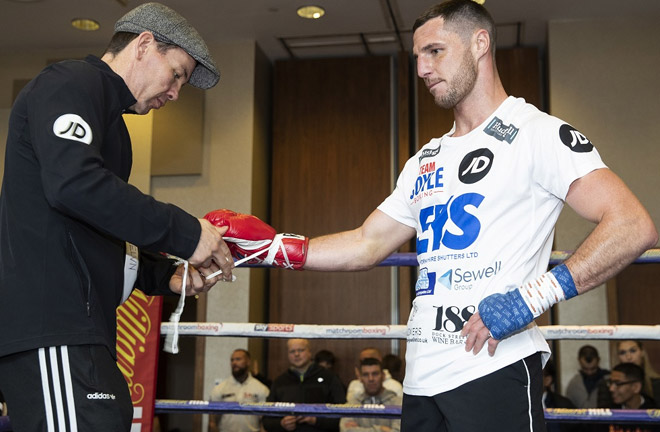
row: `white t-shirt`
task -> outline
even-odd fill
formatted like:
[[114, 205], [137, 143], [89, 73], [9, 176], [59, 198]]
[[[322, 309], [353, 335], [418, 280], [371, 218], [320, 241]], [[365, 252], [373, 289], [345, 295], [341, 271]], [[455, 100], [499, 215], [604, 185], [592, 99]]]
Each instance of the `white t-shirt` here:
[[[258, 380], [250, 374], [247, 379], [242, 383], [239, 382], [232, 376], [216, 385], [211, 392], [211, 401], [232, 402], [237, 402], [241, 403], [250, 402], [265, 402], [270, 390]], [[220, 432], [260, 432], [261, 416], [235, 414], [223, 414], [216, 416], [216, 421]]]
[[493, 293], [508, 291], [546, 272], [551, 251], [555, 223], [572, 182], [594, 170], [605, 167], [597, 151], [585, 137], [566, 123], [539, 110], [519, 98], [508, 97], [486, 121], [463, 137], [452, 137], [454, 129], [441, 138], [432, 140], [407, 162], [392, 194], [377, 208], [397, 221], [416, 229], [419, 272], [408, 328], [404, 392], [413, 395], [431, 396], [454, 388], [500, 369], [538, 351], [549, 353], [549, 348], [535, 324], [501, 341], [493, 358], [484, 349], [477, 355], [465, 351], [465, 339], [459, 335], [463, 325], [476, 310], [481, 299]]

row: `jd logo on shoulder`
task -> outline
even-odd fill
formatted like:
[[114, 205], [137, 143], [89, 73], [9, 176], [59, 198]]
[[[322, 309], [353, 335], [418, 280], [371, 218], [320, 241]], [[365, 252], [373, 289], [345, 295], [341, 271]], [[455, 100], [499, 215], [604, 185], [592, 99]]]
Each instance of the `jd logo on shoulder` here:
[[587, 137], [568, 124], [565, 124], [560, 127], [559, 132], [559, 136], [563, 144], [567, 146], [570, 149], [575, 152], [582, 153], [590, 152], [593, 150], [593, 146]]
[[91, 144], [92, 140], [92, 130], [88, 123], [79, 116], [75, 114], [64, 114], [57, 118], [53, 124], [53, 133], [60, 138], [77, 141], [87, 144]]

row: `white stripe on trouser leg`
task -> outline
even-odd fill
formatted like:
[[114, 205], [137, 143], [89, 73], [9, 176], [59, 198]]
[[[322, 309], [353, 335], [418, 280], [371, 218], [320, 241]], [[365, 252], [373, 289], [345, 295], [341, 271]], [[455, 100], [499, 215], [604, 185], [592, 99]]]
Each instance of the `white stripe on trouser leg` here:
[[58, 364], [57, 351], [57, 347], [50, 347], [49, 351], [51, 363], [51, 372], [53, 384], [53, 391], [55, 396], [55, 400], [57, 412], [58, 427], [60, 431], [66, 431], [65, 415], [64, 414], [62, 397]]
[[42, 388], [44, 400], [44, 406], [47, 424], [47, 428], [48, 432], [55, 432], [53, 417], [51, 399], [50, 396], [50, 391], [48, 379], [48, 373], [45, 352], [45, 348], [40, 348], [38, 351], [40, 368], [41, 374]]
[[527, 381], [528, 383], [527, 388], [528, 408], [528, 412], [530, 424], [530, 432], [534, 432], [533, 425], [532, 409], [531, 392], [531, 377], [525, 359], [522, 360], [526, 371], [527, 377]]
[[63, 345], [62, 350], [63, 377], [64, 379], [65, 389], [69, 418], [70, 428], [70, 432], [78, 432], [77, 425], [76, 410], [74, 397], [68, 353], [68, 347]]

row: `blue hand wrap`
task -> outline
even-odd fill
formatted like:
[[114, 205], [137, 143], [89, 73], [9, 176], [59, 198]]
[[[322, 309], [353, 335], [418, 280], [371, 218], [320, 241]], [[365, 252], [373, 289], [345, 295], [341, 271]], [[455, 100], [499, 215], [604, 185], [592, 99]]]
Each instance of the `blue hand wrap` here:
[[577, 296], [578, 292], [571, 274], [565, 264], [561, 264], [535, 280], [509, 292], [502, 294], [493, 294], [483, 299], [478, 306], [480, 316], [484, 324], [490, 331], [493, 338], [499, 340], [525, 327], [537, 317], [551, 306], [557, 302]]
[[483, 322], [490, 331], [493, 338], [499, 340], [528, 325], [534, 318], [531, 312], [522, 298], [520, 291], [517, 289], [504, 294], [493, 294], [483, 299], [478, 306], [480, 316]]
[[569, 299], [578, 295], [578, 293], [572, 276], [566, 265], [562, 263], [554, 268], [550, 271], [555, 277], [565, 294], [565, 299]]

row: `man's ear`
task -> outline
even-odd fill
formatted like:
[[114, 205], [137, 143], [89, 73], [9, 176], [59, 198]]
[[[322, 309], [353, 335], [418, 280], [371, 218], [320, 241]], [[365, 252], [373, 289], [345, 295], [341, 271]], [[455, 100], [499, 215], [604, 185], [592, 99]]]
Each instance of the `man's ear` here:
[[635, 382], [631, 385], [633, 385], [633, 390], [635, 394], [640, 394], [642, 389], [642, 382]]
[[473, 51], [476, 59], [478, 59], [485, 55], [490, 55], [490, 51], [492, 41], [490, 40], [490, 36], [487, 30], [483, 29], [479, 29], [474, 33], [472, 47], [473, 45]]
[[355, 372], [356, 378], [359, 382], [360, 380], [360, 371], [358, 367], [355, 367]]
[[135, 50], [136, 56], [138, 59], [143, 57], [150, 47], [156, 43], [155, 39], [152, 33], [147, 31], [143, 31], [145, 32], [140, 33], [136, 39], [136, 43]]

